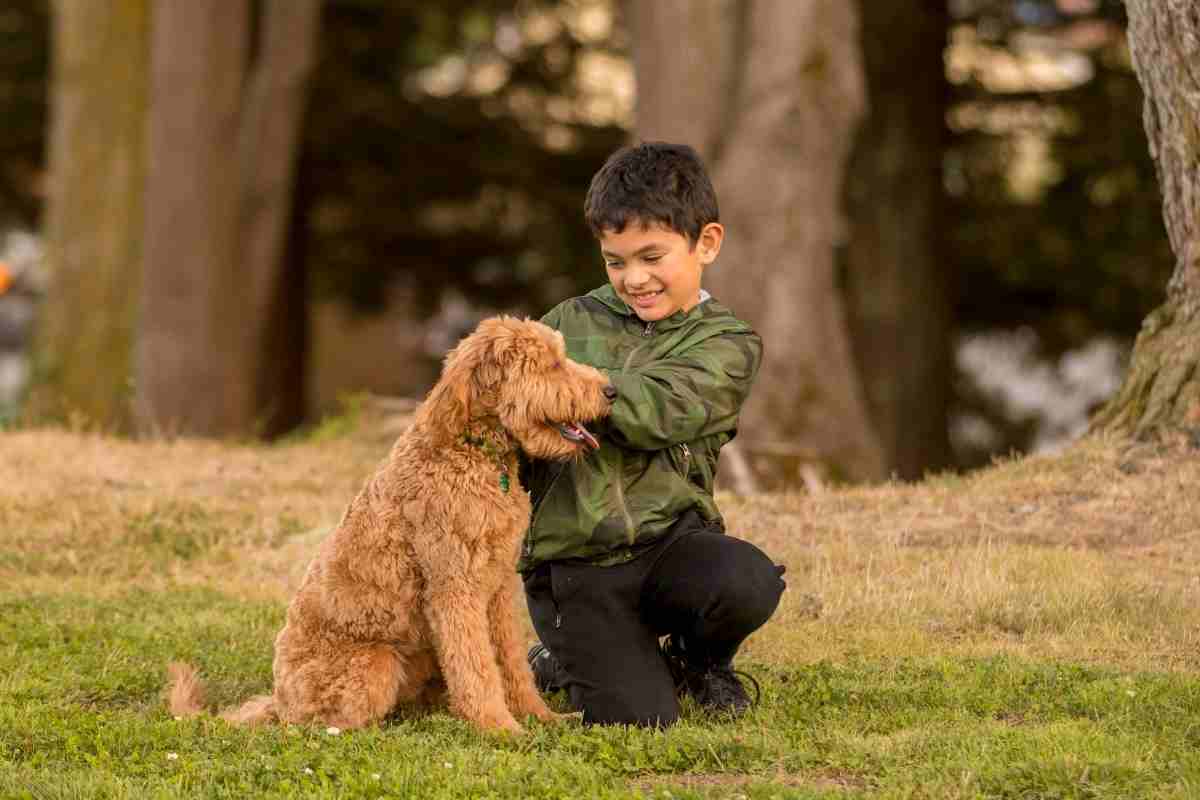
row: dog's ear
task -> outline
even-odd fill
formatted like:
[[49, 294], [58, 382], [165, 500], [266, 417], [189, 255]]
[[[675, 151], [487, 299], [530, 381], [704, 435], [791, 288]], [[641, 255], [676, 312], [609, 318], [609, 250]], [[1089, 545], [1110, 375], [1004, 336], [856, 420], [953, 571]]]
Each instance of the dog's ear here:
[[453, 440], [463, 433], [470, 417], [472, 388], [471, 381], [473, 363], [478, 359], [477, 342], [470, 335], [446, 355], [440, 379], [431, 390], [418, 411], [416, 422], [434, 432], [441, 440]]
[[482, 320], [471, 338], [476, 340], [474, 369], [473, 376], [477, 387], [482, 390], [494, 389], [517, 364], [519, 360], [528, 349], [527, 342], [518, 323], [512, 317], [498, 316]]
[[518, 330], [508, 326], [498, 326], [489, 338], [490, 360], [497, 368], [504, 370], [514, 365], [518, 358], [528, 349], [526, 341]]

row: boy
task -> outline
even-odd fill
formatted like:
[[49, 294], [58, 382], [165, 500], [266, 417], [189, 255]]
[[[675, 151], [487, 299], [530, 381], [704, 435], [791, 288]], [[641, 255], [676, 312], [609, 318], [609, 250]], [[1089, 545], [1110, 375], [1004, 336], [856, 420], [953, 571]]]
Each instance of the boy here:
[[761, 341], [755, 332], [700, 288], [701, 271], [716, 259], [723, 237], [715, 193], [697, 153], [682, 144], [646, 143], [616, 151], [594, 177], [585, 200], [585, 217], [600, 244], [610, 284], [552, 308], [542, 321], [563, 333], [569, 357], [605, 371], [619, 393], [610, 417], [597, 433], [602, 447], [564, 465], [532, 461], [524, 471], [534, 510], [519, 564], [532, 621], [541, 641], [530, 650], [530, 662], [541, 691], [565, 688], [587, 724], [671, 725], [679, 717], [678, 686], [708, 710], [741, 714], [751, 702], [730, 664], [738, 646], [773, 614], [784, 587], [781, 568], [749, 542], [727, 536], [712, 494], [719, 449], [735, 436], [738, 413], [761, 363]]

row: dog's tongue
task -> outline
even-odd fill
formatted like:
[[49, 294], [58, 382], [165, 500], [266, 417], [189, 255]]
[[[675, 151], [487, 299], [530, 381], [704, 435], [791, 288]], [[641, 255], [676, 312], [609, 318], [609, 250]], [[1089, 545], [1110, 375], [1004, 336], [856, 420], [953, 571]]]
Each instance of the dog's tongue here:
[[585, 444], [592, 449], [597, 449], [601, 446], [594, 435], [581, 425], [570, 423], [561, 423], [558, 427], [562, 435], [569, 440]]

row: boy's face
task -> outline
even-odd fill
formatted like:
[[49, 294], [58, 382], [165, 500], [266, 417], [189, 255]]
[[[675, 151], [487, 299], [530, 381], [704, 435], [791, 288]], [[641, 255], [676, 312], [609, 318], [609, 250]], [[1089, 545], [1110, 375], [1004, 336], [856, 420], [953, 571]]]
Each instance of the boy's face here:
[[687, 311], [698, 304], [703, 268], [714, 261], [719, 251], [723, 237], [723, 227], [718, 223], [710, 223], [703, 228], [694, 247], [690, 247], [687, 237], [657, 223], [645, 226], [633, 220], [620, 233], [607, 229], [599, 239], [608, 278], [618, 295], [643, 321], [650, 322], [667, 318], [677, 311]]

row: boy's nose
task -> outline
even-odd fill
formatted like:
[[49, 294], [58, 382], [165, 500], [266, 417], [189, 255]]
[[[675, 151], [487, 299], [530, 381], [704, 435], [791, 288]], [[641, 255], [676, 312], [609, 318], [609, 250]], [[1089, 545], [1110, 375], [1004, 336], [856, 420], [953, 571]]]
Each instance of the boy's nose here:
[[648, 272], [635, 265], [631, 265], [626, 268], [624, 279], [626, 287], [630, 289], [635, 290], [642, 288], [648, 281], [650, 276]]
[[611, 384], [607, 384], [602, 390], [602, 394], [610, 403], [615, 401], [618, 395], [616, 387]]

